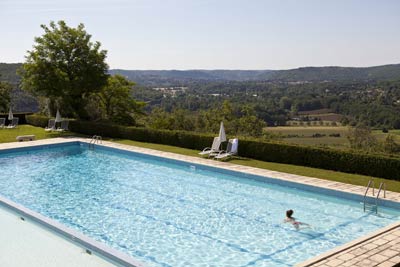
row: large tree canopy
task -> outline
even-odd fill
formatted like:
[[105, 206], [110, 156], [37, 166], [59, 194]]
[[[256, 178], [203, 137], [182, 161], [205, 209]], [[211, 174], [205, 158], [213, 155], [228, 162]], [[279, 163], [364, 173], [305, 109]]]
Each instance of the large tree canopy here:
[[144, 102], [139, 102], [134, 99], [132, 95], [132, 88], [135, 84], [124, 77], [120, 75], [115, 75], [109, 77], [107, 85], [97, 94], [99, 101], [101, 107], [103, 111], [103, 115], [106, 120], [110, 120], [117, 123], [134, 125], [136, 123], [135, 119], [135, 115], [144, 114], [142, 110], [145, 104]]
[[38, 96], [46, 96], [50, 101], [50, 110], [53, 115], [56, 107], [61, 108], [63, 115], [73, 116], [79, 118], [88, 118], [87, 113], [85, 108], [89, 95], [100, 91], [107, 82], [108, 74], [107, 75], [108, 66], [105, 62], [106, 54], [106, 50], [100, 50], [100, 42], [90, 42], [91, 36], [85, 31], [83, 23], [74, 28], [68, 27], [64, 21], [60, 21], [57, 23], [51, 22], [49, 27], [45, 25], [41, 25], [45, 33], [40, 37], [35, 37], [35, 44], [32, 50], [27, 52], [26, 60], [20, 73], [22, 77], [22, 87], [27, 90]]

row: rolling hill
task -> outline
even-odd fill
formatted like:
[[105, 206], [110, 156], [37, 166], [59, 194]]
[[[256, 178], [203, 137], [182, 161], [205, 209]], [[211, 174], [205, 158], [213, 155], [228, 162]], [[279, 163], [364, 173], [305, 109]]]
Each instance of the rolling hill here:
[[[133, 70], [111, 69], [109, 74], [119, 74], [124, 76], [131, 80], [143, 85], [162, 85], [166, 84], [177, 85], [184, 83], [196, 81], [268, 81], [291, 82], [320, 82], [329, 81], [333, 82], [338, 81], [372, 81], [395, 80], [400, 80], [400, 64], [394, 64], [390, 65], [386, 65], [362, 68], [350, 67], [336, 67], [332, 66], [326, 67], [304, 67], [295, 69], [283, 70]], [[19, 79], [15, 71], [21, 66], [21, 63], [0, 63], [0, 80], [7, 81], [17, 85]]]

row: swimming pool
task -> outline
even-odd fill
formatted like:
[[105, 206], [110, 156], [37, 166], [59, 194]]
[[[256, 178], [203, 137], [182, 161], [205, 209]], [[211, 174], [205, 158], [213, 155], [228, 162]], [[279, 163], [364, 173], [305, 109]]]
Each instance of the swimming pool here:
[[[284, 185], [262, 182], [260, 177], [222, 170], [98, 146], [94, 151], [79, 143], [65, 145], [38, 147], [0, 152], [0, 194], [5, 197], [64, 224], [146, 263], [150, 266], [290, 266], [382, 227], [399, 220], [399, 211], [381, 207], [379, 215], [364, 213], [359, 202], [338, 198], [297, 189], [288, 183]], [[311, 228], [297, 231], [290, 225], [282, 223], [286, 209], [294, 209], [296, 219], [312, 224]]]

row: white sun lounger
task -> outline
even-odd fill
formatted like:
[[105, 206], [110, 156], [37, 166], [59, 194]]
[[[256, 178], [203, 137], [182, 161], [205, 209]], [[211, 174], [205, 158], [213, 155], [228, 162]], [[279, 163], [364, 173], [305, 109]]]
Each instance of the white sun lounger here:
[[52, 131], [56, 130], [55, 125], [56, 125], [55, 123], [55, 119], [49, 119], [48, 124], [48, 125], [45, 129], [45, 131]]
[[215, 155], [214, 159], [223, 159], [231, 157], [235, 155], [237, 155], [238, 151], [238, 139], [236, 138], [234, 139], [229, 139], [226, 151], [222, 151]]
[[198, 153], [203, 156], [208, 156], [212, 153], [218, 153], [220, 151], [220, 147], [221, 143], [219, 137], [214, 137], [214, 139], [211, 148], [210, 147], [204, 148], [202, 152]]
[[68, 122], [68, 120], [64, 120], [61, 122], [61, 126], [56, 130], [59, 131], [68, 131], [69, 120]]
[[13, 118], [11, 122], [7, 127], [8, 128], [16, 128], [18, 126], [19, 118], [17, 117], [15, 118]]

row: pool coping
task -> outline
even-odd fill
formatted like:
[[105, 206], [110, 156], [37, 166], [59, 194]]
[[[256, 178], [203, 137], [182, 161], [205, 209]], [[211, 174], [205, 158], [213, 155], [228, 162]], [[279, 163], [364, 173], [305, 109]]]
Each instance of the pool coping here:
[[[151, 149], [116, 143], [107, 141], [103, 141], [101, 145], [107, 147], [119, 149], [153, 156], [160, 157], [206, 166], [220, 168], [225, 170], [280, 180], [318, 188], [331, 190], [363, 196], [365, 192], [365, 187], [310, 177], [263, 169], [233, 164], [228, 162], [221, 162], [215, 160], [183, 155]], [[124, 266], [144, 266], [128, 255], [111, 248], [103, 244], [66, 227], [61, 224], [23, 207], [16, 203], [12, 208], [25, 212], [34, 219], [49, 225], [50, 228], [67, 235], [76, 237], [78, 239], [70, 238], [74, 241], [77, 241], [83, 245], [87, 244], [95, 251], [120, 264], [125, 261], [128, 265]], [[305, 267], [317, 265], [323, 261], [338, 254], [374, 238], [378, 237], [388, 232], [400, 227], [400, 221], [377, 230], [372, 233], [349, 242], [295, 265], [297, 267]], [[21, 143], [6, 143], [0, 144], [0, 151], [3, 150], [44, 145], [48, 145], [73, 142], [90, 143], [90, 139], [84, 138], [69, 137], [67, 138], [53, 138]], [[400, 203], [400, 193], [387, 191], [385, 200], [391, 202]], [[0, 204], [5, 200], [0, 197]], [[371, 192], [369, 196], [374, 197]]]
[[110, 263], [130, 267], [142, 267], [146, 266], [128, 255], [123, 253], [89, 237], [54, 220], [42, 215], [39, 213], [29, 209], [17, 203], [0, 196], [0, 205], [16, 213], [25, 220], [27, 218], [45, 228], [58, 234], [60, 234], [69, 241], [73, 243], [76, 243], [88, 250], [87, 252], [91, 253], [93, 252], [104, 258], [106, 258]]

